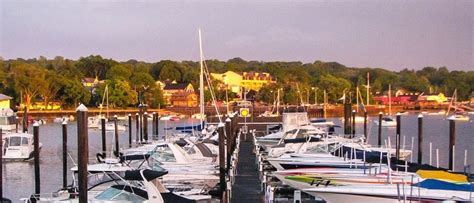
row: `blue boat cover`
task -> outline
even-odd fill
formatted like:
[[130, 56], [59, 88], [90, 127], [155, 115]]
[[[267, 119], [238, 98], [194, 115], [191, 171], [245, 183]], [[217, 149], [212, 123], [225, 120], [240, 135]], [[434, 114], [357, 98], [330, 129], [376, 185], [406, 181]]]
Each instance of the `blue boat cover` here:
[[468, 183], [454, 183], [440, 180], [432, 179], [427, 179], [418, 183], [414, 184], [414, 186], [416, 186], [429, 189], [447, 190], [464, 191], [473, 191], [474, 193], [474, 185], [472, 185]]

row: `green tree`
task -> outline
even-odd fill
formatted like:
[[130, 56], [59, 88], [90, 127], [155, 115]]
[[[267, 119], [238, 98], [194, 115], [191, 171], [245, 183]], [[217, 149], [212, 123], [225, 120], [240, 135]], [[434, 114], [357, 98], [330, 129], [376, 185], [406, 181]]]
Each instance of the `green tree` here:
[[14, 82], [14, 88], [16, 92], [20, 92], [23, 96], [24, 100], [22, 101], [28, 110], [32, 102], [39, 94], [42, 89], [46, 88], [47, 84], [46, 77], [46, 70], [42, 69], [30, 64], [21, 63], [21, 64], [12, 68], [10, 75]]

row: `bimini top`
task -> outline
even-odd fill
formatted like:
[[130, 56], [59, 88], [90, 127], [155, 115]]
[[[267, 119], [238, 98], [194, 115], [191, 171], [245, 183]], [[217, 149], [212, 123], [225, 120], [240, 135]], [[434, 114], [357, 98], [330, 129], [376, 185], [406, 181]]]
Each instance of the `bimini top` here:
[[146, 181], [150, 181], [165, 175], [169, 172], [167, 171], [158, 171], [146, 169], [142, 170], [133, 170], [125, 171], [125, 174], [124, 179], [127, 180], [136, 180], [140, 181], [144, 179], [145, 177]]

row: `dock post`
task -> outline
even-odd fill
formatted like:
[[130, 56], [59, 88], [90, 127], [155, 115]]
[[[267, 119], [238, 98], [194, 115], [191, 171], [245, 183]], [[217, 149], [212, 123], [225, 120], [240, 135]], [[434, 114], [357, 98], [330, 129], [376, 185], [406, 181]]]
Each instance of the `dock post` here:
[[101, 116], [101, 130], [102, 146], [102, 154], [105, 159], [106, 156], [106, 144], [107, 146], [106, 141], [106, 122], [105, 117]]
[[368, 132], [367, 129], [367, 122], [368, 114], [366, 110], [364, 113], [364, 137], [367, 143]]
[[136, 123], [136, 143], [140, 142], [139, 141], [139, 119], [140, 121], [139, 117], [139, 113], [136, 113], [135, 117]]
[[[0, 144], [0, 200], [3, 200], [3, 144]], [[2, 128], [0, 128], [0, 137], [2, 134]]]
[[88, 144], [87, 118], [87, 114], [88, 110], [82, 103], [76, 110], [77, 114], [77, 125], [78, 137], [77, 135], [78, 141], [78, 175], [79, 203], [87, 203], [88, 201], [87, 181], [88, 169], [87, 169], [89, 149]]
[[155, 132], [156, 136], [156, 139], [159, 139], [159, 114], [157, 111], [156, 116], [156, 121], [155, 119], [156, 125], [156, 134]]
[[449, 170], [453, 170], [454, 165], [453, 160], [454, 152], [454, 148], [456, 136], [455, 131], [455, 120], [451, 119], [449, 119]]
[[355, 121], [356, 111], [354, 110], [352, 110], [352, 127], [351, 125], [352, 133], [352, 137], [355, 137]]
[[17, 116], [16, 115], [16, 120], [15, 125], [16, 133], [18, 133], [19, 127], [19, 122], [18, 124], [19, 120], [18, 122], [19, 117]]
[[63, 168], [62, 172], [63, 184], [63, 188], [64, 190], [67, 186], [67, 122], [65, 119], [62, 123], [62, 156]]
[[379, 112], [379, 116], [378, 131], [378, 146], [381, 147], [382, 145], [382, 120], [383, 113], [381, 112]]
[[35, 122], [33, 125], [33, 129], [34, 155], [34, 161], [35, 179], [35, 194], [40, 194], [40, 175], [39, 150], [39, 123]]
[[116, 115], [114, 115], [114, 130], [115, 146], [115, 156], [117, 157], [121, 156], [119, 154], [119, 143], [118, 128], [117, 124], [118, 116]]
[[422, 155], [423, 149], [422, 151], [423, 135], [423, 115], [420, 113], [418, 116], [418, 164], [422, 164]]
[[145, 112], [143, 114], [143, 130], [144, 134], [143, 132], [145, 142], [147, 143], [148, 141], [148, 114], [149, 113]]
[[23, 114], [22, 123], [22, 132], [25, 133], [28, 131], [28, 116], [27, 109], [26, 106]]
[[396, 160], [399, 160], [400, 158], [400, 149], [401, 141], [400, 143], [401, 131], [401, 115], [402, 114], [398, 113], [396, 115], [396, 123], [397, 121], [396, 128]]
[[133, 147], [132, 146], [132, 118], [131, 114], [128, 114], [128, 123], [129, 139], [129, 148]]
[[344, 103], [344, 133], [345, 135], [349, 135], [351, 132], [350, 116], [351, 112], [351, 104], [349, 103]]
[[218, 128], [219, 149], [219, 164], [220, 184], [220, 189], [223, 193], [224, 192], [226, 187], [225, 176], [225, 141], [224, 130], [225, 124], [223, 123], [219, 123]]
[[154, 111], [152, 114], [152, 137], [153, 139], [156, 135], [156, 125], [155, 127], [156, 123], [156, 114]]
[[225, 120], [226, 132], [226, 161], [227, 161], [226, 173], [228, 173], [230, 169], [231, 165], [231, 160], [232, 148], [231, 150], [232, 142], [232, 137], [231, 124], [231, 120], [229, 117]]

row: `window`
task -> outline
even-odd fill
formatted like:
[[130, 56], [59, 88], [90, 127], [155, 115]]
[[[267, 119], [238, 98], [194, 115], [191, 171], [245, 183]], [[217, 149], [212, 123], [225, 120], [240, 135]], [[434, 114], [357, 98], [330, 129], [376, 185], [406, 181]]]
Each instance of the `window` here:
[[20, 146], [21, 142], [21, 137], [10, 137], [9, 142], [9, 146]]
[[26, 137], [22, 138], [22, 146], [28, 146], [28, 138], [24, 138]]

